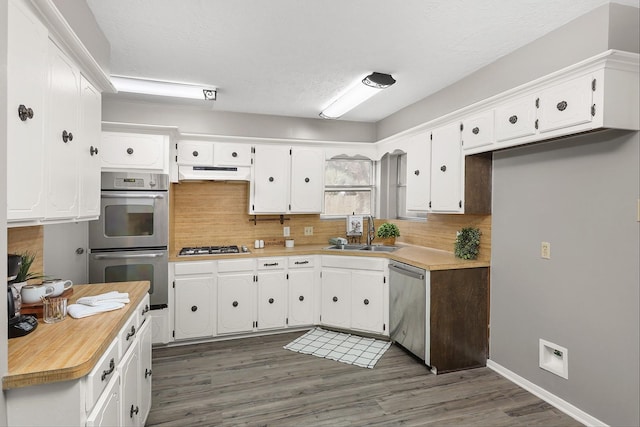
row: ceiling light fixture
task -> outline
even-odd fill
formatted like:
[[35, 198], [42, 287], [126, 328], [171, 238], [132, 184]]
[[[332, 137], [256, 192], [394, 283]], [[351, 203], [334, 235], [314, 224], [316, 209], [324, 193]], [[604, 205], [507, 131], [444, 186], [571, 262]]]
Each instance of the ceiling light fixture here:
[[163, 81], [112, 75], [111, 80], [118, 92], [134, 93], [161, 96], [184, 98], [215, 101], [217, 97], [217, 90], [213, 88], [207, 87], [200, 85]]
[[375, 72], [369, 75], [349, 88], [345, 93], [338, 98], [320, 113], [320, 117], [328, 119], [336, 119], [357, 106], [384, 89], [394, 84], [396, 81], [391, 75]]

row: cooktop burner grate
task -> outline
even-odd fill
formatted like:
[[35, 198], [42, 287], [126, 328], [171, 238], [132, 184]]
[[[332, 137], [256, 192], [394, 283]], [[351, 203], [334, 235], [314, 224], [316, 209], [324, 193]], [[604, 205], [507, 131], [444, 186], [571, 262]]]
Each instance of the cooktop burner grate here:
[[213, 246], [191, 247], [187, 247], [180, 249], [179, 256], [207, 255], [218, 254], [232, 254], [240, 252], [238, 246], [235, 245], [231, 246]]

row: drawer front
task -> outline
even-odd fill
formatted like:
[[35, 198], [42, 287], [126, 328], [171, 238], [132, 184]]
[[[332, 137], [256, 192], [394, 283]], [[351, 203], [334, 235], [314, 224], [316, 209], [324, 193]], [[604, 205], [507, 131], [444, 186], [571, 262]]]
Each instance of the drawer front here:
[[591, 110], [592, 102], [592, 80], [591, 76], [584, 76], [566, 83], [548, 89], [540, 93], [539, 128], [540, 132], [545, 132], [586, 123], [592, 120]]
[[219, 166], [251, 166], [251, 146], [249, 145], [224, 143], [214, 143], [214, 154], [215, 164]]
[[102, 163], [102, 167], [131, 167], [147, 169], [163, 169], [164, 165], [164, 137], [160, 135], [132, 134], [122, 134], [115, 132], [103, 132], [102, 137], [102, 145], [100, 153]]
[[116, 367], [119, 361], [118, 340], [114, 339], [96, 365], [92, 371], [86, 376], [87, 386], [87, 398], [85, 404], [85, 411], [90, 412], [111, 379], [116, 375]]
[[118, 337], [120, 349], [119, 355], [121, 359], [135, 339], [139, 326], [138, 318], [138, 314], [136, 310], [132, 315], [120, 331]]
[[177, 163], [180, 165], [190, 165], [209, 166], [213, 166], [214, 157], [213, 154], [213, 143], [204, 141], [178, 141], [178, 159]]
[[388, 263], [388, 260], [383, 258], [371, 258], [356, 256], [329, 256], [327, 255], [322, 257], [322, 267], [328, 267], [371, 270], [383, 271]]
[[504, 141], [521, 137], [533, 135], [536, 133], [535, 125], [536, 115], [536, 101], [534, 96], [527, 96], [496, 109], [495, 116], [495, 132], [497, 141]]
[[267, 258], [257, 258], [257, 270], [280, 270], [285, 268], [287, 264], [286, 263], [286, 259], [281, 257], [271, 257]]
[[218, 272], [221, 273], [230, 272], [249, 271], [253, 271], [255, 267], [255, 259], [249, 258], [245, 258], [246, 259], [224, 260], [218, 261]]
[[312, 256], [298, 256], [294, 257], [288, 257], [288, 269], [297, 268], [313, 268], [316, 263], [316, 257]]
[[463, 145], [462, 145], [465, 150], [491, 144], [494, 140], [494, 111], [490, 110], [469, 119], [463, 121], [462, 139]]
[[215, 274], [215, 261], [203, 261], [201, 262], [176, 262], [174, 266], [175, 275], [206, 274]]

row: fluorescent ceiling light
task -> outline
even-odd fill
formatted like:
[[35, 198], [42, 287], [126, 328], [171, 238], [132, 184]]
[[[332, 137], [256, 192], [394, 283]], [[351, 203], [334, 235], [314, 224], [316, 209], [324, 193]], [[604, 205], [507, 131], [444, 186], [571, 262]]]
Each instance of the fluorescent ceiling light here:
[[394, 84], [396, 81], [391, 75], [374, 72], [352, 86], [342, 95], [320, 113], [321, 117], [329, 119], [336, 119], [378, 93], [382, 90]]
[[111, 80], [113, 84], [119, 92], [135, 93], [142, 94], [161, 96], [206, 100], [216, 100], [218, 91], [214, 88], [191, 84], [162, 81], [112, 75]]

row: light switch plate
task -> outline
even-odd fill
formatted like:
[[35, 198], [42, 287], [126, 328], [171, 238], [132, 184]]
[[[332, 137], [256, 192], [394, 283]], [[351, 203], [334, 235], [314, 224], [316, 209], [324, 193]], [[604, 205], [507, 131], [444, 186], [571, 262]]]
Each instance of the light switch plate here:
[[284, 228], [283, 226], [283, 237], [289, 237], [290, 235], [290, 228], [289, 226], [285, 226]]
[[550, 259], [550, 243], [548, 242], [541, 242], [541, 258], [546, 259]]

